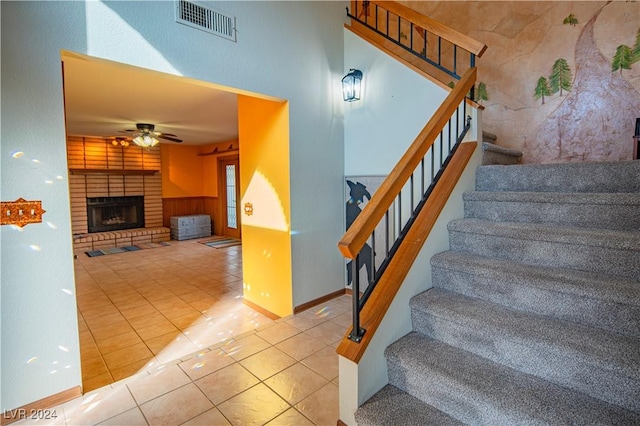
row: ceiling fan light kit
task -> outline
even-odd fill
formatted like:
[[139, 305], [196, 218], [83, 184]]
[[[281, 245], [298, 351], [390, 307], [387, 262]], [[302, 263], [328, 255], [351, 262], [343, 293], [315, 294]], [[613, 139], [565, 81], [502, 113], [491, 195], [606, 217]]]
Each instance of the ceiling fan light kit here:
[[133, 132], [133, 143], [144, 148], [148, 148], [156, 146], [159, 142], [159, 138], [165, 139], [174, 142], [179, 143], [183, 142], [172, 134], [162, 133], [154, 131], [156, 125], [147, 123], [137, 123], [135, 131], [131, 130], [127, 130], [124, 132]]
[[159, 140], [149, 134], [143, 134], [136, 136], [133, 140], [133, 142], [137, 145], [141, 147], [147, 148], [156, 146], [159, 142]]

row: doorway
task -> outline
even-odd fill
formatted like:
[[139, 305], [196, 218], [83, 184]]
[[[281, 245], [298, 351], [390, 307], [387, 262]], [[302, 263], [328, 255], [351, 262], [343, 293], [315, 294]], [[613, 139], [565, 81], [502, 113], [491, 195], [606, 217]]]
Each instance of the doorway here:
[[218, 160], [218, 181], [220, 208], [220, 212], [219, 216], [221, 220], [220, 233], [222, 235], [240, 239], [241, 237], [240, 195], [239, 174], [239, 156], [230, 156], [228, 157], [220, 157]]

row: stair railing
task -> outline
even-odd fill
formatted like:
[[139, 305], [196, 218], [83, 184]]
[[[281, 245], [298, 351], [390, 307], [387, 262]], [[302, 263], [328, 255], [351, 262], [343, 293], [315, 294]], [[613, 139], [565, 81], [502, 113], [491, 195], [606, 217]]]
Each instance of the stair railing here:
[[[485, 45], [403, 5], [392, 1], [355, 0], [351, 2], [353, 13], [347, 7], [347, 14], [352, 20], [361, 24], [377, 34], [439, 70], [455, 80], [459, 80], [461, 74], [468, 69], [475, 67], [475, 59], [483, 54], [486, 49]], [[444, 84], [451, 84], [453, 80]], [[473, 99], [473, 91], [470, 97]]]
[[[339, 242], [338, 247], [344, 257], [349, 259], [350, 276], [352, 283], [353, 311], [353, 327], [347, 338], [359, 343], [366, 331], [360, 326], [360, 312], [393, 258], [445, 170], [468, 131], [470, 127], [471, 117], [467, 111], [468, 95], [476, 80], [477, 70], [474, 66], [466, 71], [456, 86], [449, 94], [363, 209], [357, 216]], [[360, 295], [360, 270], [361, 266], [366, 266], [368, 285]]]

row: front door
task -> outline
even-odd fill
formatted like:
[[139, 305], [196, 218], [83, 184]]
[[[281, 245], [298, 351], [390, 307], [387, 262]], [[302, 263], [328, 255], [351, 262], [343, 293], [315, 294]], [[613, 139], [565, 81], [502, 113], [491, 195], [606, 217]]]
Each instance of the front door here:
[[222, 235], [238, 238], [242, 237], [241, 236], [240, 218], [241, 220], [239, 201], [239, 156], [220, 158], [218, 162], [219, 185], [221, 228]]

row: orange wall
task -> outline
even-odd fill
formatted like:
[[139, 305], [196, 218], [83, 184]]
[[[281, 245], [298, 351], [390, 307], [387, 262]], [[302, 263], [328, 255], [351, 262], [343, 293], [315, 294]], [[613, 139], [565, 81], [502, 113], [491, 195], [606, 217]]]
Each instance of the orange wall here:
[[[288, 103], [269, 101], [241, 95], [238, 99], [239, 113], [240, 155], [241, 215], [243, 247], [243, 283], [245, 300], [255, 304], [268, 311], [282, 317], [293, 314], [293, 303], [290, 220], [289, 111]], [[253, 213], [249, 216], [243, 209], [248, 202], [253, 206]]]
[[195, 146], [166, 144], [161, 144], [161, 160], [162, 194], [162, 198], [196, 197], [204, 195], [204, 178], [205, 174], [204, 170], [203, 157], [198, 156], [200, 148]]

